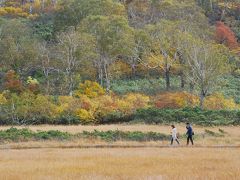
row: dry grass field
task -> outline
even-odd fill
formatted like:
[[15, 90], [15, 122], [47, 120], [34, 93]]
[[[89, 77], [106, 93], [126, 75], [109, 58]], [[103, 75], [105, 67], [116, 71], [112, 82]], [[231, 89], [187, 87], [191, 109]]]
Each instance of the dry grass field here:
[[240, 162], [239, 149], [209, 149], [193, 148], [167, 148], [163, 149], [155, 148], [138, 148], [134, 149], [129, 148], [125, 149], [51, 149], [5, 150], [0, 150], [0, 180], [23, 180], [34, 179], [38, 180], [67, 179], [112, 179], [116, 180], [121, 179], [134, 179], [159, 180], [163, 179], [180, 180], [206, 179], [217, 180], [237, 180], [240, 176]]
[[[179, 149], [177, 146], [169, 147], [169, 141], [141, 142], [120, 141], [114, 142], [107, 142], [97, 139], [82, 139], [59, 141], [34, 141], [13, 143], [15, 142], [0, 143], [0, 180], [30, 180], [75, 179], [112, 179], [116, 180], [121, 179], [127, 179], [132, 180], [136, 179], [157, 180], [165, 179], [174, 180], [199, 180], [223, 180], [238, 180], [240, 177], [240, 148], [210, 148], [214, 145], [240, 145], [240, 127], [193, 127], [196, 134], [204, 133], [205, 129], [218, 133], [221, 128], [224, 132], [224, 137], [213, 137], [215, 136], [203, 137], [199, 136], [195, 140], [196, 146], [184, 147], [186, 139], [180, 139], [182, 145]], [[90, 126], [29, 126], [28, 128], [34, 131], [40, 130], [44, 131], [51, 130], [58, 130], [73, 133], [78, 133], [84, 131], [92, 131], [95, 129], [102, 131], [112, 130], [131, 131], [139, 131], [146, 132], [150, 131], [169, 134], [171, 129], [167, 126], [147, 125], [112, 125]], [[138, 146], [138, 145], [149, 146], [144, 148], [72, 148], [75, 146], [85, 146], [88, 145], [109, 145]], [[185, 125], [177, 125], [178, 130], [181, 134], [185, 134]], [[148, 147], [157, 145], [164, 146], [161, 148]], [[1, 131], [11, 127], [0, 127]], [[203, 146], [209, 146], [208, 148]]]

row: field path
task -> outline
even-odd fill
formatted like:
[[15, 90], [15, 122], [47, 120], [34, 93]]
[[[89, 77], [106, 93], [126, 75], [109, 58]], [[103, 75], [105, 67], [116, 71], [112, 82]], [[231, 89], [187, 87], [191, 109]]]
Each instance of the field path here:
[[109, 149], [120, 148], [124, 149], [129, 148], [158, 148], [162, 149], [169, 148], [189, 148], [193, 149], [197, 148], [218, 149], [240, 149], [240, 145], [203, 145], [185, 146], [179, 146], [161, 145], [72, 145], [70, 146], [11, 146], [0, 146], [0, 150], [6, 150], [11, 149], [15, 150], [32, 149]]

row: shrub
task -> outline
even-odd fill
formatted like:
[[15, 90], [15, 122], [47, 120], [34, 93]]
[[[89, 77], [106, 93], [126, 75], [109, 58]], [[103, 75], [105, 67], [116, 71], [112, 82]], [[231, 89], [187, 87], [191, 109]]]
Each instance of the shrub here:
[[216, 110], [227, 109], [229, 110], [240, 109], [239, 105], [237, 105], [234, 101], [234, 99], [230, 98], [226, 99], [222, 94], [218, 93], [213, 95], [212, 95], [206, 98], [205, 102], [204, 103], [204, 108], [207, 109], [212, 109]]
[[149, 124], [164, 124], [179, 123], [184, 122], [182, 123], [190, 122], [199, 125], [209, 126], [216, 125], [240, 124], [240, 111], [234, 110], [235, 111], [221, 110], [200, 110], [199, 108], [195, 108], [191, 109], [192, 108], [176, 109], [165, 109], [149, 108], [147, 109], [139, 109], [135, 114], [133, 120], [135, 122], [143, 122]]
[[78, 116], [81, 122], [81, 124], [87, 124], [92, 123], [96, 120], [95, 119], [92, 113], [84, 109], [81, 109], [77, 110], [76, 114], [77, 118]]
[[19, 93], [23, 92], [24, 88], [23, 85], [18, 76], [15, 72], [16, 71], [10, 70], [6, 73], [5, 77], [5, 81], [4, 86], [6, 90], [8, 90], [13, 93]]
[[154, 103], [157, 108], [178, 108], [191, 107], [195, 107], [199, 105], [199, 98], [196, 96], [186, 92], [176, 92], [172, 93], [168, 92], [163, 94], [158, 95]]
[[97, 82], [87, 81], [83, 82], [85, 83], [80, 83], [78, 89], [74, 92], [74, 96], [78, 97], [82, 97], [80, 96], [85, 95], [90, 98], [93, 98], [101, 96], [105, 94], [105, 89], [103, 89]]
[[53, 139], [58, 140], [69, 139], [74, 136], [66, 132], [62, 132], [53, 130], [47, 131], [41, 131], [35, 132], [25, 128], [21, 129], [14, 128], [10, 128], [10, 129], [0, 131], [0, 140], [3, 141], [19, 141], [38, 140], [46, 140]]
[[55, 117], [54, 124], [58, 124], [71, 125], [76, 125], [81, 124], [81, 122], [79, 118], [79, 117], [76, 116], [71, 114], [64, 113], [60, 114], [56, 119]]
[[85, 131], [81, 134], [80, 135], [86, 138], [99, 138], [106, 141], [116, 141], [120, 140], [131, 141], [153, 141], [168, 140], [169, 138], [169, 136], [164, 134], [153, 132], [146, 132], [146, 133], [138, 131], [130, 132], [129, 131], [125, 132], [116, 130], [114, 131], [102, 131], [94, 130], [93, 132], [89, 132]]

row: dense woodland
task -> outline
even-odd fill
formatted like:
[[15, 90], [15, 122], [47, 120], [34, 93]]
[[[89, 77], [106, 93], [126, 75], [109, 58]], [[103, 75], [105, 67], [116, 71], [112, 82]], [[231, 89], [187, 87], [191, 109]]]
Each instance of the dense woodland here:
[[105, 123], [142, 120], [148, 123], [181, 122], [186, 118], [198, 124], [219, 124], [240, 123], [240, 0], [0, 0], [0, 124], [38, 124], [42, 123], [69, 124]]

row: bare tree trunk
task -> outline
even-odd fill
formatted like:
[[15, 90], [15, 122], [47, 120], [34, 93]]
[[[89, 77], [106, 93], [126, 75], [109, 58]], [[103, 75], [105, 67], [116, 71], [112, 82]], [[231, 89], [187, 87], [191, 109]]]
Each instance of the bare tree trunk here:
[[189, 89], [191, 93], [193, 92], [194, 88], [194, 84], [195, 83], [191, 82], [189, 84]]
[[43, 11], [45, 8], [45, 0], [41, 0], [41, 10]]
[[132, 79], [135, 79], [136, 77], [136, 65], [134, 64], [131, 65], [132, 75]]
[[171, 90], [170, 89], [170, 72], [171, 71], [167, 70], [166, 69], [165, 74], [166, 88], [167, 91]]
[[73, 94], [73, 86], [74, 80], [73, 79], [73, 75], [71, 72], [69, 75], [69, 95], [72, 96]]
[[108, 72], [108, 68], [106, 63], [104, 63], [104, 69], [106, 84], [106, 90], [109, 95], [110, 89], [110, 78]]
[[184, 73], [182, 71], [180, 75], [181, 83], [181, 89], [184, 89], [185, 85], [185, 80]]
[[206, 96], [206, 92], [203, 90], [201, 90], [200, 97], [200, 108], [203, 109], [204, 107], [204, 101]]
[[50, 93], [50, 83], [49, 78], [47, 78], [47, 82], [46, 93], [48, 96]]

